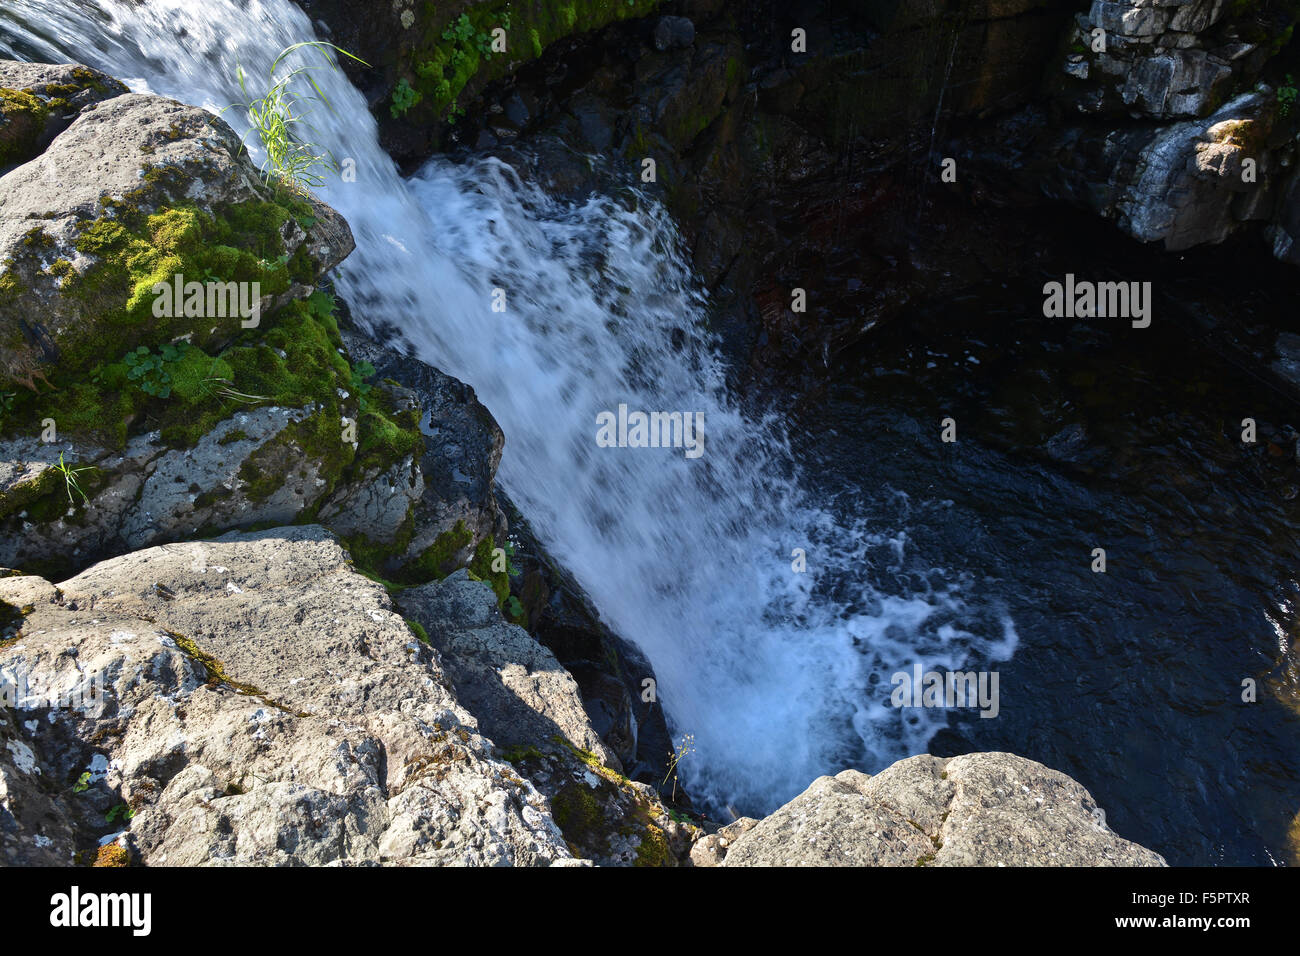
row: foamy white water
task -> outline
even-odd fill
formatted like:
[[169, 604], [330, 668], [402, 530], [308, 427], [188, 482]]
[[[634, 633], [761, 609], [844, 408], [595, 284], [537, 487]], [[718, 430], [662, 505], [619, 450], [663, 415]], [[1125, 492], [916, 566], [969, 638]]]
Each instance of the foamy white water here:
[[[882, 539], [872, 535], [869, 515], [846, 527], [803, 491], [779, 416], [743, 408], [728, 394], [717, 354], [703, 329], [702, 305], [672, 223], [660, 206], [634, 191], [572, 205], [555, 201], [496, 160], [458, 165], [437, 157], [406, 182], [381, 148], [364, 100], [341, 73], [317, 73], [334, 107], [314, 114], [318, 143], [356, 164], [356, 183], [332, 182], [319, 194], [348, 217], [358, 248], [342, 267], [339, 286], [362, 322], [394, 322], [423, 359], [470, 383], [504, 428], [507, 441], [499, 479], [551, 552], [571, 570], [612, 628], [641, 647], [657, 671], [660, 694], [675, 734], [693, 734], [696, 750], [681, 764], [682, 779], [697, 798], [763, 813], [802, 790], [816, 776], [854, 766], [873, 771], [902, 756], [923, 751], [944, 711], [898, 711], [888, 705], [890, 675], [920, 660], [926, 669], [959, 669], [970, 659], [1005, 660], [1016, 645], [1010, 625], [979, 637], [950, 622], [962, 618], [962, 600], [949, 590], [899, 597], [874, 593], [863, 564]], [[315, 36], [307, 17], [286, 0], [155, 0], [139, 5], [106, 0], [7, 0], [0, 12], [0, 56], [87, 63], [145, 90], [217, 110], [238, 99], [236, 65], [258, 79], [283, 47]], [[597, 448], [596, 415], [622, 403], [633, 410], [704, 413], [704, 456], [691, 462], [680, 449]], [[832, 580], [856, 594], [853, 614], [821, 586]], [[794, 548], [806, 549], [808, 573], [791, 570]], [[507, 312], [492, 312], [492, 289], [506, 289]], [[223, 116], [243, 133], [243, 118], [232, 110]]]

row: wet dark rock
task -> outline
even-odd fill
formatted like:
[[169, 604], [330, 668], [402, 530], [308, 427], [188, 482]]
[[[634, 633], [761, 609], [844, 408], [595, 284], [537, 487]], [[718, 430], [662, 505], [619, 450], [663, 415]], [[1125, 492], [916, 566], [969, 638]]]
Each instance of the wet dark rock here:
[[369, 361], [376, 370], [375, 380], [391, 379], [410, 393], [420, 412], [420, 427], [425, 443], [418, 467], [424, 484], [412, 511], [413, 531], [404, 553], [390, 555], [386, 561], [391, 570], [400, 568], [436, 543], [441, 536], [462, 524], [470, 535], [458, 552], [459, 564], [468, 561], [478, 543], [489, 536], [503, 541], [507, 525], [494, 493], [494, 483], [505, 441], [501, 429], [468, 385], [391, 346], [381, 345], [356, 329], [342, 329], [345, 345], [356, 361]]
[[673, 16], [664, 16], [659, 19], [655, 26], [653, 35], [655, 48], [660, 51], [689, 47], [695, 40], [695, 26], [687, 17]]
[[1059, 431], [1048, 440], [1045, 446], [1045, 451], [1048, 456], [1056, 460], [1064, 462], [1075, 462], [1088, 447], [1088, 437], [1086, 429], [1083, 425], [1075, 423], [1067, 426]]

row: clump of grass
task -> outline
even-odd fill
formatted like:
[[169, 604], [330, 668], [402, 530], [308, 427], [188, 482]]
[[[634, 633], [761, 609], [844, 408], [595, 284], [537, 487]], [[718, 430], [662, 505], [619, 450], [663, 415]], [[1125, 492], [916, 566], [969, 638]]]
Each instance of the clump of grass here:
[[[329, 100], [312, 75], [324, 67], [318, 66], [300, 66], [277, 76], [286, 59], [299, 50], [311, 49], [320, 54], [325, 67], [335, 71], [339, 67], [329, 51], [337, 52], [364, 66], [369, 64], [338, 46], [322, 41], [304, 41], [287, 47], [276, 57], [268, 73], [268, 89], [258, 97], [249, 93], [249, 79], [242, 66], [237, 67], [237, 81], [245, 101], [225, 108], [241, 108], [246, 114], [251, 128], [244, 138], [256, 133], [266, 153], [263, 174], [268, 184], [274, 183], [290, 191], [302, 194], [323, 184], [327, 173], [338, 173], [338, 163], [330, 153], [313, 144], [302, 132], [314, 132], [308, 119], [318, 103], [332, 109]], [[295, 88], [299, 81], [306, 82], [312, 93], [300, 93]]]
[[65, 482], [65, 488], [70, 506], [75, 505], [74, 492], [82, 498], [83, 504], [89, 504], [89, 498], [82, 489], [79, 484], [77, 476], [79, 473], [93, 470], [88, 467], [74, 468], [65, 463], [63, 452], [60, 452], [59, 463], [53, 467], [61, 474]]

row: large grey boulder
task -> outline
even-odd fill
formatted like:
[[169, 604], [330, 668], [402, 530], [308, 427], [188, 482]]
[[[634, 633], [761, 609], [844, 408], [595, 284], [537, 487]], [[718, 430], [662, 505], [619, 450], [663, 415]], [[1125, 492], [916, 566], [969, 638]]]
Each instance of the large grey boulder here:
[[6, 864], [61, 863], [93, 857], [101, 843], [117, 842], [138, 862], [154, 865], [285, 864], [365, 864], [543, 865], [571, 860], [542, 794], [496, 756], [475, 719], [454, 696], [439, 652], [420, 641], [391, 605], [385, 588], [352, 571], [342, 548], [320, 527], [307, 526], [152, 548], [101, 563], [56, 587], [31, 575], [0, 579], [0, 602], [21, 619], [16, 636], [0, 642], [0, 669], [49, 698], [69, 700], [78, 687], [88, 705], [98, 684], [103, 697], [83, 711], [22, 702], [0, 726], [0, 851]]
[[[458, 447], [425, 455], [418, 422], [438, 417], [465, 387], [447, 378], [420, 392], [368, 383], [340, 346], [330, 296], [312, 292], [323, 274], [354, 248], [349, 226], [336, 212], [290, 185], [268, 184], [229, 125], [211, 113], [161, 97], [128, 93], [122, 83], [79, 66], [0, 62], [0, 101], [32, 100], [48, 115], [39, 146], [0, 179], [0, 387], [18, 395], [0, 414], [0, 564], [62, 575], [114, 554], [201, 534], [316, 518], [356, 546], [418, 554], [462, 516], [473, 516], [473, 530], [496, 528], [491, 485], [503, 438], [489, 435], [457, 430]], [[257, 286], [258, 316], [195, 314], [187, 308], [156, 309], [155, 284], [171, 287], [178, 278]], [[476, 494], [491, 504], [486, 522], [466, 501]], [[463, 472], [474, 475], [475, 491], [456, 494]], [[166, 391], [151, 376], [168, 375]]]
[[1163, 858], [1111, 832], [1088, 791], [1072, 779], [1031, 760], [1004, 753], [977, 753], [946, 759], [923, 755], [901, 760], [873, 777], [851, 770], [816, 780], [808, 790], [761, 821], [743, 819], [697, 845], [692, 858], [697, 865], [752, 866], [842, 866], [865, 865], [908, 866], [1162, 866]]

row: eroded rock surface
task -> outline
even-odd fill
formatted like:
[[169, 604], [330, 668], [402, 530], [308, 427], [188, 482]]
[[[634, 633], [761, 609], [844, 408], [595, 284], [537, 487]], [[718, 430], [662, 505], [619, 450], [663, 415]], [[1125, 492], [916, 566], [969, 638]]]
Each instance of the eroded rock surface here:
[[948, 866], [1164, 866], [1162, 857], [1109, 831], [1088, 790], [1067, 776], [1028, 759], [1002, 753], [977, 753], [946, 759], [925, 755], [904, 759], [873, 776], [850, 770], [816, 780], [808, 790], [761, 821], [740, 820], [697, 846], [693, 855], [698, 865], [752, 866], [925, 865]]
[[[106, 838], [119, 840], [144, 864], [400, 864], [533, 865], [566, 861], [571, 857], [540, 793], [501, 760], [452, 691], [442, 659], [393, 611], [385, 588], [353, 572], [341, 547], [321, 528], [306, 526], [139, 551], [98, 565], [59, 586], [24, 576], [0, 579], [0, 597], [23, 612], [21, 633], [0, 647], [0, 667], [54, 693], [103, 681], [103, 702], [86, 713], [40, 707], [2, 725], [3, 829], [6, 863], [69, 862]], [[50, 817], [50, 804], [67, 809]]]

